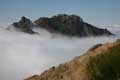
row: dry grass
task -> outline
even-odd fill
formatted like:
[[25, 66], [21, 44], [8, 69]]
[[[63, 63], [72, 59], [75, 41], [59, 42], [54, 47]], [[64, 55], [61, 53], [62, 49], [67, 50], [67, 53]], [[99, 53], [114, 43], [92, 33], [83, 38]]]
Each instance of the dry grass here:
[[[53, 67], [48, 70], [44, 72], [38, 77], [33, 79], [29, 79], [29, 78], [25, 80], [118, 80], [113, 78], [111, 79], [105, 77], [106, 76], [108, 77], [111, 76], [110, 78], [113, 76], [114, 78], [114, 74], [112, 74], [111, 67], [108, 65], [115, 66], [112, 68], [113, 70], [113, 68], [118, 70], [119, 71], [120, 69], [117, 67], [118, 63], [120, 68], [120, 40], [117, 40], [117, 41], [113, 43], [109, 43], [96, 46], [95, 48], [95, 45], [93, 50], [93, 48], [89, 50], [84, 55], [76, 57], [71, 61], [63, 64], [61, 64], [57, 67]], [[97, 75], [101, 76], [102, 74], [102, 78], [97, 76], [96, 78], [96, 74]], [[116, 73], [117, 77], [119, 77], [117, 71]], [[113, 63], [108, 63], [111, 61]], [[103, 73], [99, 71], [101, 71], [102, 69]], [[104, 72], [105, 70], [105, 74]]]

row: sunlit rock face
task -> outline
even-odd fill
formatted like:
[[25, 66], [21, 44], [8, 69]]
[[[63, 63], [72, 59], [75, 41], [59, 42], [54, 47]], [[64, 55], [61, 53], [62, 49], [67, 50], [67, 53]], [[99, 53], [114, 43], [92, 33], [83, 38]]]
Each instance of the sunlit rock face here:
[[78, 36], [82, 37], [87, 36], [96, 36], [107, 35], [111, 35], [113, 34], [106, 29], [101, 29], [94, 26], [83, 21], [84, 20], [80, 17], [75, 15], [73, 15], [59, 14], [59, 15], [51, 17], [52, 18], [45, 17], [39, 18], [39, 19], [35, 21], [36, 25], [41, 26], [51, 32], [55, 32], [70, 36]]

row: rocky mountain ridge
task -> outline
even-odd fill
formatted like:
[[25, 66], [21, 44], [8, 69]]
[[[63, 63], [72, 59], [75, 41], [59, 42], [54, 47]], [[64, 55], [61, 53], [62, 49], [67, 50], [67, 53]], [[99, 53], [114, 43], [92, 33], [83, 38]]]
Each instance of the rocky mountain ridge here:
[[78, 16], [74, 15], [59, 14], [59, 15], [51, 17], [51, 18], [46, 17], [42, 17], [37, 20], [33, 22], [27, 18], [26, 17], [22, 17], [21, 20], [12, 24], [13, 26], [23, 32], [25, 32], [30, 34], [34, 34], [38, 33], [34, 31], [31, 29], [36, 26], [42, 28], [46, 29], [47, 30], [52, 33], [58, 33], [69, 36], [77, 36], [82, 37], [91, 36], [95, 36], [110, 35], [114, 35], [111, 32], [106, 29], [98, 28], [97, 27], [87, 23], [83, 21], [83, 19]]
[[32, 22], [32, 21], [27, 18], [23, 16], [20, 21], [16, 22], [15, 22], [12, 24], [15, 28], [21, 30], [19, 31], [25, 32], [30, 34], [34, 34], [37, 33], [33, 31], [32, 28], [34, 26]]

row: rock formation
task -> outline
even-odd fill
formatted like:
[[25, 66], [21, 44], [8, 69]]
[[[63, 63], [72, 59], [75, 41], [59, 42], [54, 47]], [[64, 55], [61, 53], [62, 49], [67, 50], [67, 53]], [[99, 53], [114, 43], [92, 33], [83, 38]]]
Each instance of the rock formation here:
[[27, 18], [23, 16], [19, 22], [16, 22], [12, 24], [13, 26], [23, 32], [30, 33], [28, 34], [32, 34], [37, 33], [32, 30], [33, 25], [32, 21]]
[[120, 78], [120, 40], [117, 40], [117, 41], [113, 43], [99, 44], [95, 46], [86, 52], [85, 54], [81, 56], [75, 57], [72, 61], [64, 63], [65, 64], [60, 64], [59, 66], [50, 68], [51, 69], [47, 70], [41, 74], [40, 75], [36, 75], [25, 79], [26, 80], [119, 80]]
[[34, 22], [34, 23], [27, 18], [26, 17], [22, 17], [20, 21], [18, 22], [13, 23], [12, 25], [16, 28], [23, 32], [30, 33], [28, 34], [32, 34], [37, 33], [33, 31], [32, 28], [37, 26], [41, 28], [41, 27], [48, 30], [49, 32], [54, 33], [58, 33], [69, 36], [77, 36], [82, 37], [91, 36], [95, 36], [110, 35], [114, 35], [111, 32], [106, 29], [104, 29], [98, 28], [94, 26], [83, 21], [83, 19], [78, 16], [74, 15], [59, 14], [59, 15], [51, 17], [51, 18], [46, 17], [42, 17], [35, 21]]
[[41, 26], [41, 27], [46, 29], [51, 32], [57, 32], [65, 35], [74, 36], [78, 36], [82, 37], [89, 36], [96, 36], [107, 35], [111, 35], [113, 34], [106, 29], [101, 29], [94, 26], [83, 21], [83, 19], [78, 16], [74, 15], [59, 14], [59, 15], [51, 17], [51, 18], [44, 17], [40, 18], [34, 22], [39, 26]]

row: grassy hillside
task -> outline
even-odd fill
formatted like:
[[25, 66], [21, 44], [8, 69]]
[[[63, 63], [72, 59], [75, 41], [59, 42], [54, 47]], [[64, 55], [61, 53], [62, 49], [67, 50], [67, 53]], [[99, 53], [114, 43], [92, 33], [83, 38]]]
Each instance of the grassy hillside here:
[[120, 40], [115, 41], [117, 42], [112, 43], [100, 44], [96, 45], [88, 50], [85, 54], [81, 56], [75, 57], [72, 61], [64, 63], [65, 64], [60, 64], [59, 66], [50, 68], [51, 69], [47, 70], [40, 75], [35, 75], [24, 80], [119, 80], [120, 78]]
[[87, 69], [91, 75], [92, 79], [93, 80], [116, 80], [120, 79], [120, 43], [119, 45], [120, 40], [119, 39], [116, 43], [116, 45], [112, 47], [109, 51], [105, 52], [102, 53], [94, 57], [90, 57], [90, 58], [87, 65]]

